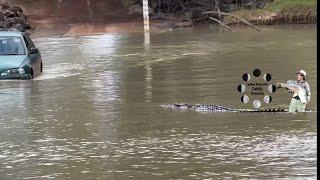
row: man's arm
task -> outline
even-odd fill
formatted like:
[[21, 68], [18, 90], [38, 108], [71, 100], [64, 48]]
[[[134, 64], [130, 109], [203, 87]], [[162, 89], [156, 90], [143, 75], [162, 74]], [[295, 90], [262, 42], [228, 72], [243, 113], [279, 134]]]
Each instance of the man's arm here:
[[281, 83], [277, 82], [276, 85], [277, 88], [282, 88], [283, 87], [287, 89], [289, 93], [295, 93], [293, 92], [297, 89], [292, 88], [289, 88], [289, 85], [286, 83]]

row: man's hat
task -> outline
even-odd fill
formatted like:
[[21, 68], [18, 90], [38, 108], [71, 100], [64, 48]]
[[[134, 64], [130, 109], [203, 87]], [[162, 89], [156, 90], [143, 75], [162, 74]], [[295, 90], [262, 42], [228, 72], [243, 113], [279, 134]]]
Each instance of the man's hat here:
[[306, 71], [302, 70], [300, 70], [295, 74], [301, 74], [305, 79], [306, 77]]

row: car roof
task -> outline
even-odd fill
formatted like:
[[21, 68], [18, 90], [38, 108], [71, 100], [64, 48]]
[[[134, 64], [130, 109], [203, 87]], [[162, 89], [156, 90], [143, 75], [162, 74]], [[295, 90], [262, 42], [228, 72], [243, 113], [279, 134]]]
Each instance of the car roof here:
[[15, 31], [6, 31], [0, 30], [0, 36], [15, 36], [22, 37], [24, 33], [23, 32]]

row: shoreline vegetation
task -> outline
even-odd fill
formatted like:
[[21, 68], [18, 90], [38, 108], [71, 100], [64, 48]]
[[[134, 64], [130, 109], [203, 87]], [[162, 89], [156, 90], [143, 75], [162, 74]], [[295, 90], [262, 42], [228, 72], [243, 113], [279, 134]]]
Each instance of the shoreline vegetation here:
[[[191, 27], [198, 24], [217, 24], [232, 31], [237, 25], [248, 25], [259, 31], [258, 25], [289, 24], [313, 24], [317, 23], [317, 0], [247, 0], [243, 1], [221, 0], [193, 0], [165, 1], [150, 0], [150, 18], [151, 32], [165, 32], [176, 28], [187, 27]], [[143, 24], [141, 0], [122, 0], [120, 4], [118, 0], [96, 0], [96, 4], [86, 5], [87, 0], [81, 0], [82, 4], [77, 0], [72, 4], [70, 0], [64, 5], [57, 5], [55, 0], [45, 2], [41, 1], [17, 0], [7, 0], [11, 6], [21, 6], [27, 16], [32, 28], [31, 32], [37, 36], [66, 36], [96, 34], [111, 33], [120, 33], [143, 32]], [[209, 11], [220, 12], [218, 13], [203, 13]], [[154, 2], [162, 2], [162, 4], [157, 4]], [[198, 5], [199, 1], [204, 4]], [[243, 4], [236, 4], [241, 1]]]
[[[175, 22], [177, 27], [191, 26], [198, 23], [218, 23], [228, 29], [228, 25], [238, 25], [242, 24], [253, 25], [291, 24], [315, 24], [317, 21], [317, 0], [240, 0], [192, 0], [186, 1], [182, 0], [174, 1], [161, 1], [149, 0], [151, 3], [151, 16], [150, 14], [151, 19], [161, 19], [170, 22]], [[132, 11], [136, 13], [142, 10], [142, 6], [136, 3], [130, 6], [128, 3], [134, 0], [121, 0], [127, 2], [127, 9], [132, 12]], [[214, 13], [205, 13], [207, 12], [216, 12]]]
[[[255, 9], [249, 10], [245, 9], [232, 12], [232, 14], [245, 19], [252, 23], [252, 24], [259, 25], [285, 24], [315, 24], [317, 21], [317, 0], [276, 0], [268, 4], [262, 9]], [[228, 25], [233, 24], [238, 24], [241, 22], [238, 20], [230, 17], [226, 17], [223, 22]]]

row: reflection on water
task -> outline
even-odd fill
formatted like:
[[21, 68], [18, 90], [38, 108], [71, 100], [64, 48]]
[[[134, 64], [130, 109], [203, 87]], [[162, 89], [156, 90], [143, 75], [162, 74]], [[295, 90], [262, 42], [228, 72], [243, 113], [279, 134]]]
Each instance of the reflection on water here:
[[[314, 179], [316, 175], [316, 113], [286, 114], [274, 114], [206, 113], [173, 111], [161, 108], [160, 104], [181, 102], [222, 104], [233, 107], [244, 108], [240, 100], [240, 94], [235, 90], [243, 74], [257, 68], [272, 74], [274, 81], [283, 81], [294, 78], [296, 69], [302, 68], [307, 71], [312, 93], [311, 107], [316, 107], [316, 39], [315, 26], [281, 26], [265, 27], [263, 32], [249, 32], [241, 29], [234, 33], [211, 30], [207, 28], [185, 29], [150, 35], [151, 46], [144, 46], [144, 34], [87, 36], [72, 38], [48, 38], [34, 39], [40, 48], [44, 62], [44, 74], [31, 81], [0, 81], [0, 88], [0, 132], [0, 176], [6, 179], [180, 179], [219, 179], [223, 178], [238, 179]], [[291, 96], [280, 90], [273, 97], [273, 105], [286, 106]]]

